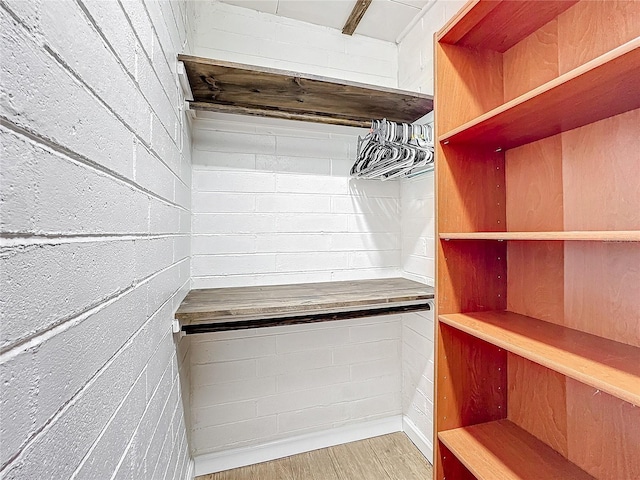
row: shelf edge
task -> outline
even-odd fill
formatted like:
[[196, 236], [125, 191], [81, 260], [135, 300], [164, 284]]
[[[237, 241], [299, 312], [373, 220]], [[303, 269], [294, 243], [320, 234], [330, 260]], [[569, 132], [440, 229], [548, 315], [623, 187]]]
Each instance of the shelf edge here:
[[443, 240], [476, 240], [513, 241], [589, 241], [616, 242], [640, 242], [640, 230], [628, 230], [624, 231], [562, 231], [528, 232], [439, 232], [438, 237]]
[[[507, 112], [512, 111], [526, 105], [529, 102], [558, 88], [571, 83], [571, 82], [615, 60], [623, 57], [632, 53], [640, 48], [640, 37], [631, 40], [608, 52], [550, 81], [471, 120], [456, 128], [444, 133], [438, 137], [438, 141], [445, 145], [455, 141], [455, 137], [476, 127]], [[520, 144], [513, 144], [502, 148], [512, 148]], [[566, 131], [576, 127], [559, 130]], [[628, 109], [636, 108], [632, 106]]]
[[401, 313], [431, 310], [430, 300], [417, 303], [397, 304], [387, 307], [382, 307], [363, 309], [354, 309], [331, 312], [324, 312], [316, 314], [305, 314], [255, 319], [221, 321], [209, 323], [204, 322], [184, 324], [181, 329], [186, 335], [205, 333], [271, 327], [344, 320]]
[[[438, 321], [458, 330], [480, 339], [528, 360], [532, 361], [575, 380], [595, 388], [634, 405], [640, 405], [640, 391], [634, 392], [625, 389], [601, 378], [591, 376], [566, 364], [555, 362], [549, 359], [547, 355], [536, 352], [511, 340], [511, 342], [496, 336], [461, 323], [450, 316], [455, 315], [471, 316], [474, 312], [463, 314], [439, 315]], [[533, 322], [547, 323], [546, 329], [553, 328], [571, 333], [578, 337], [592, 337], [599, 338], [603, 344], [617, 344], [626, 349], [635, 350], [640, 360], [640, 348], [607, 339], [596, 337], [590, 334], [522, 315], [511, 312], [505, 312]], [[564, 352], [565, 356], [571, 353], [566, 349], [545, 343], [544, 345], [559, 352]], [[526, 337], [533, 341], [543, 342], [517, 332], [509, 331], [510, 337], [519, 336]], [[640, 386], [640, 374], [625, 372], [629, 376], [634, 378]], [[471, 317], [473, 321], [486, 323], [497, 328], [503, 328], [475, 318]], [[477, 315], [486, 315], [493, 312], [476, 312]], [[599, 363], [594, 360], [589, 360], [593, 363]], [[617, 367], [609, 366], [612, 370]], [[558, 333], [558, 338], [562, 337]]]
[[[545, 474], [555, 476], [546, 478], [563, 478], [567, 475], [574, 480], [596, 480], [592, 476], [564, 457], [558, 452], [528, 432], [507, 419], [494, 421], [438, 432], [437, 437], [462, 464], [479, 480], [494, 480], [496, 474], [501, 474], [500, 479], [529, 480], [540, 478], [538, 471], [540, 467], [545, 468]], [[473, 461], [472, 456], [480, 456], [483, 460], [481, 465]], [[535, 458], [527, 458], [526, 453], [535, 452]], [[481, 437], [489, 437], [486, 442], [480, 441]], [[545, 459], [543, 467], [537, 462]], [[468, 448], [469, 441], [476, 444]], [[502, 448], [506, 442], [507, 448]], [[521, 477], [522, 472], [527, 477]], [[563, 477], [556, 477], [559, 473]]]

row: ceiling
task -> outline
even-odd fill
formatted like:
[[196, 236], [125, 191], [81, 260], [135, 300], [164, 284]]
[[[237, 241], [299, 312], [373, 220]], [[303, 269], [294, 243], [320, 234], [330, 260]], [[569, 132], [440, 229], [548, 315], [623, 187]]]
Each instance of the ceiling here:
[[[337, 29], [341, 31], [357, 0], [219, 0], [225, 3], [235, 5], [293, 19]], [[354, 33], [387, 41], [396, 42], [413, 20], [425, 8], [436, 0], [373, 0]]]

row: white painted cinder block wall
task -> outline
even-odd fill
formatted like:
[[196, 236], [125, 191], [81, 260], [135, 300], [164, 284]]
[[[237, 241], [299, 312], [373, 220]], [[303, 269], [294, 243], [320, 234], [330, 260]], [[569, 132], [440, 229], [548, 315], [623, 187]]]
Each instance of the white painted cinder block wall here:
[[355, 152], [355, 129], [287, 121], [249, 120], [228, 116], [215, 120], [199, 120], [194, 130], [192, 277], [194, 288], [208, 288], [221, 286], [294, 283], [398, 276], [401, 253], [399, 182], [375, 182], [350, 179], [348, 174]]
[[[196, 122], [194, 133], [192, 276], [194, 288], [321, 281], [402, 276], [434, 285], [434, 197], [433, 174], [402, 182], [354, 181], [347, 174], [355, 156], [357, 135], [364, 135], [367, 130], [211, 114]], [[399, 423], [430, 458], [433, 422], [433, 312], [425, 312], [325, 324], [206, 335], [195, 340], [192, 350], [194, 451], [197, 469], [202, 473], [262, 459], [256, 445], [275, 444], [317, 432], [384, 419], [404, 417]], [[432, 94], [431, 49], [423, 46], [444, 21], [421, 19], [399, 46], [360, 37], [346, 37], [335, 31], [232, 6], [203, 2], [199, 4], [194, 42], [196, 54], [222, 59], [403, 88]], [[352, 59], [336, 68], [331, 59], [346, 54]]]
[[287, 70], [391, 87], [397, 87], [398, 56], [396, 44], [358, 35], [347, 36], [336, 30], [227, 4], [219, 3], [215, 0], [196, 1], [194, 48], [194, 54], [216, 59]]
[[5, 479], [45, 478], [126, 479], [187, 479], [192, 471], [179, 377], [185, 344], [177, 346], [171, 331], [172, 314], [190, 286], [190, 139], [181, 106], [184, 100], [175, 79], [176, 54], [189, 48], [186, 2], [70, 0], [1, 0], [0, 5], [1, 78], [0, 91], [1, 166], [0, 213], [1, 348], [0, 353], [0, 476]]
[[[433, 428], [434, 370], [434, 316], [432, 311], [403, 314], [402, 345], [402, 396], [404, 420], [406, 429], [416, 443], [431, 441]], [[402, 179], [401, 186], [402, 271], [404, 277], [435, 285], [435, 216], [434, 173], [411, 179]], [[430, 5], [422, 17], [398, 44], [398, 88], [434, 95], [433, 43], [434, 35], [464, 4], [466, 0], [438, 0]], [[433, 121], [433, 113], [424, 117], [421, 122]]]
[[[371, 182], [350, 180], [348, 173], [355, 156], [357, 135], [366, 135], [365, 129], [220, 115], [198, 120], [194, 128], [192, 278], [194, 288], [292, 283], [400, 276], [401, 272], [400, 182]], [[374, 425], [378, 432], [401, 429], [401, 342], [402, 328], [400, 315], [327, 323], [204, 335], [194, 340], [191, 348], [193, 442], [197, 474], [267, 459], [277, 451], [287, 454], [349, 439], [351, 425]], [[392, 44], [359, 36], [347, 37], [337, 31], [222, 4], [200, 2], [193, 47], [197, 55], [396, 87], [397, 79], [397, 47]], [[309, 435], [329, 431], [338, 433], [315, 444]], [[270, 444], [268, 452], [256, 447]]]

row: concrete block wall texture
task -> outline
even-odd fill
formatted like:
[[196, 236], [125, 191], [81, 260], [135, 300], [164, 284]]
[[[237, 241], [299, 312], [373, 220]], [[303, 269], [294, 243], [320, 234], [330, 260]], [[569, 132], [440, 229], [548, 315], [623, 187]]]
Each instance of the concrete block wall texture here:
[[303, 128], [290, 121], [235, 122], [227, 119], [199, 121], [194, 129], [193, 176], [192, 276], [194, 288], [312, 282], [398, 276], [401, 255], [400, 182], [378, 182], [350, 179], [348, 175], [356, 145], [356, 133], [363, 133], [363, 129], [307, 124]]
[[[433, 341], [434, 325], [433, 311], [402, 314], [402, 381], [403, 415], [413, 423], [412, 427], [422, 438], [423, 443], [429, 445], [427, 456], [432, 452], [433, 420], [433, 374], [435, 353]], [[402, 276], [414, 280], [435, 286], [435, 239], [434, 174], [431, 172], [412, 179], [403, 179], [401, 183], [401, 202]], [[419, 122], [431, 122], [432, 115], [428, 115]]]
[[447, 21], [455, 15], [466, 2], [466, 0], [435, 0], [429, 4], [422, 17], [398, 44], [398, 88], [434, 95], [434, 34], [443, 27]]
[[102, 479], [118, 478], [183, 479], [192, 476], [187, 435], [188, 423], [179, 376], [187, 377], [186, 346], [171, 334], [172, 314], [190, 287], [190, 136], [175, 73], [177, 52], [190, 50], [187, 4], [181, 1], [1, 0], [0, 5], [0, 124], [2, 148], [0, 155], [0, 320], [0, 478]]
[[[194, 131], [192, 278], [194, 288], [242, 285], [292, 283], [400, 276], [401, 251], [399, 182], [366, 182], [349, 180], [348, 172], [355, 156], [357, 135], [365, 135], [367, 130], [293, 122], [211, 115], [211, 119], [197, 122]], [[271, 442], [275, 440], [401, 414], [401, 315], [342, 322], [211, 335], [197, 340], [192, 347], [193, 448], [196, 456]], [[227, 5], [201, 3], [196, 22], [195, 53], [204, 56], [388, 86], [397, 86], [397, 47], [391, 44], [361, 37], [346, 37], [337, 31]]]
[[[402, 318], [402, 384], [403, 414], [413, 425], [414, 430], [420, 434], [426, 443], [432, 446], [433, 430], [433, 380], [435, 352], [434, 347], [434, 311], [404, 314]], [[434, 173], [429, 173], [420, 177], [401, 180], [402, 273], [403, 277], [435, 285], [435, 216]], [[398, 88], [434, 95], [434, 35], [464, 4], [466, 0], [439, 0], [432, 3], [424, 15], [398, 44]], [[433, 120], [433, 112], [417, 122], [426, 123]]]
[[[435, 352], [433, 340], [434, 332], [434, 312], [432, 311], [402, 314], [402, 383], [403, 415], [412, 423], [411, 427], [421, 436], [422, 443], [428, 445], [426, 454], [430, 461], [433, 445], [433, 377]], [[417, 178], [402, 180], [401, 188], [402, 276], [431, 285], [435, 285], [435, 240], [434, 175], [432, 171]]]
[[[194, 126], [193, 173], [192, 288], [293, 283], [401, 276], [402, 252], [400, 182], [360, 181], [348, 178], [358, 134], [365, 134], [366, 130], [268, 119], [246, 121], [243, 117], [215, 116], [207, 120], [198, 120]], [[191, 348], [193, 449], [196, 456], [260, 445], [290, 437], [402, 415], [402, 315], [208, 335], [194, 340]]]
[[405, 419], [405, 424], [409, 422], [414, 434], [420, 437], [422, 444], [426, 445], [424, 453], [431, 462], [432, 460], [433, 448], [433, 413], [434, 385], [433, 381], [434, 369], [434, 311], [428, 311], [402, 315], [402, 409], [402, 413]]
[[402, 268], [403, 276], [430, 285], [435, 285], [435, 238], [434, 173], [430, 172], [411, 179], [403, 179], [401, 183], [401, 205], [400, 209], [402, 245]]
[[193, 454], [198, 455], [271, 442], [281, 439], [366, 421], [400, 415], [402, 410], [401, 389], [401, 318], [393, 315], [336, 322], [259, 329], [243, 332], [217, 333], [197, 338], [192, 345], [193, 411]]
[[[429, 458], [433, 444], [433, 377], [435, 353], [433, 339], [435, 325], [432, 311], [402, 314], [402, 383], [403, 415], [412, 423], [412, 427], [422, 438], [422, 442], [430, 446], [426, 454]], [[435, 223], [434, 198], [434, 176], [432, 172], [416, 178], [401, 181], [402, 276], [431, 285], [435, 285]]]
[[[346, 178], [355, 154], [356, 136], [367, 131], [316, 125], [208, 114], [209, 120], [199, 120], [194, 130], [192, 275], [194, 288], [321, 281], [392, 276], [401, 276], [434, 284], [434, 174], [400, 182], [355, 182]], [[196, 455], [261, 444], [286, 436], [328, 429], [335, 425], [355, 424], [367, 419], [366, 409], [363, 416], [350, 416], [348, 406], [354, 401], [344, 390], [356, 381], [331, 362], [330, 348], [315, 342], [317, 335], [290, 362], [297, 365], [296, 388], [287, 391], [287, 372], [272, 373], [261, 368], [278, 358], [277, 341], [284, 331], [295, 335], [300, 327], [286, 327], [280, 332], [241, 332], [199, 340], [192, 350], [194, 447]], [[435, 19], [423, 17], [398, 47], [355, 36], [350, 40], [329, 30], [228, 5], [201, 2], [195, 19], [194, 53], [221, 59], [398, 87], [432, 94], [432, 49], [424, 47], [450, 9], [452, 15], [458, 6], [440, 6]], [[397, 373], [401, 381], [393, 384], [394, 391], [368, 400], [369, 407], [389, 415], [403, 413], [427, 445], [431, 445], [433, 398], [433, 313], [424, 312], [371, 320], [370, 330], [384, 336], [384, 324], [398, 333], [400, 358], [372, 358], [361, 365], [363, 370]], [[201, 358], [202, 352], [224, 351], [227, 343], [243, 358], [210, 360]], [[348, 52], [353, 60], [335, 69], [330, 56]], [[313, 403], [319, 385], [337, 397]], [[264, 410], [273, 397], [282, 402], [282, 410]], [[349, 327], [343, 323], [324, 326], [330, 330]], [[358, 351], [359, 345], [344, 345], [345, 351]], [[263, 49], [258, 37], [268, 39]], [[235, 420], [243, 429], [230, 427]], [[379, 57], [374, 63], [370, 58], [372, 53]]]
[[287, 70], [390, 87], [397, 87], [398, 57], [396, 44], [359, 35], [347, 36], [337, 30], [222, 3], [211, 0], [197, 1], [194, 26], [194, 54], [216, 59]]

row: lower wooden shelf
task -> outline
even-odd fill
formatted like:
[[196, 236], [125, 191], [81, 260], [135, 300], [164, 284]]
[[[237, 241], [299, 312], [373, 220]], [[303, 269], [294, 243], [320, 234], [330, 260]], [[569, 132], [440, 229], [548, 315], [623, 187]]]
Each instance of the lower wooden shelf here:
[[551, 448], [524, 430], [507, 420], [500, 420], [492, 422], [440, 432], [438, 438], [478, 480], [508, 480], [512, 479], [527, 480], [585, 480], [594, 478], [575, 465]]
[[181, 330], [187, 334], [193, 334], [308, 323], [348, 319], [415, 311], [431, 310], [430, 303], [434, 297], [433, 287], [402, 278], [377, 279], [299, 284], [200, 289], [190, 291], [176, 312], [175, 317], [181, 323]]
[[439, 321], [527, 359], [635, 405], [640, 405], [640, 348], [606, 339], [554, 324], [508, 311], [490, 311], [484, 312], [449, 314], [439, 316]]

